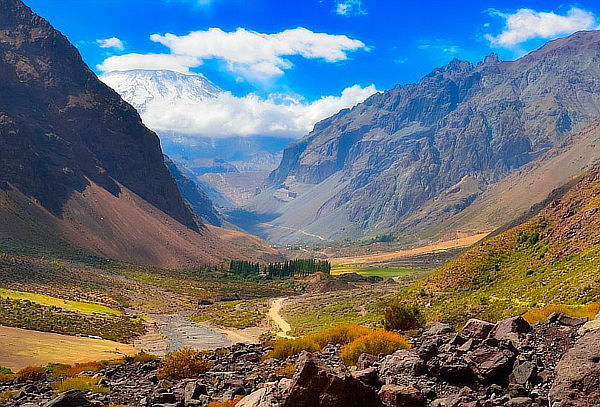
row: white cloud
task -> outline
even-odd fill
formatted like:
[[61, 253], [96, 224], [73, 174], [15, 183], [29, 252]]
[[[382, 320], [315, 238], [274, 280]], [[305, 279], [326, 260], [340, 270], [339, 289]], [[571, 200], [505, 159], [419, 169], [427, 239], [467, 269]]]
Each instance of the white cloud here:
[[120, 51], [124, 51], [125, 47], [123, 41], [120, 39], [116, 37], [110, 37], [112, 38], [103, 39], [99, 39], [96, 41], [98, 45], [102, 48], [113, 48]]
[[116, 71], [124, 71], [134, 69], [163, 70], [169, 70], [184, 73], [190, 73], [189, 68], [201, 65], [201, 61], [197, 58], [189, 56], [165, 54], [142, 54], [133, 53], [125, 55], [113, 56], [108, 58], [101, 64], [96, 67], [103, 72]]
[[[218, 28], [212, 28], [205, 31], [195, 31], [183, 36], [172, 34], [154, 34], [150, 37], [152, 41], [162, 44], [170, 49], [170, 54], [154, 54], [149, 58], [152, 62], [138, 54], [131, 54], [111, 57], [97, 67], [103, 71], [113, 70], [115, 65], [122, 69], [139, 69], [138, 63], [156, 65], [156, 69], [172, 69], [173, 64], [177, 65], [180, 72], [188, 72], [190, 68], [197, 66], [205, 59], [220, 59], [225, 61], [229, 70], [242, 75], [248, 79], [263, 80], [282, 75], [285, 70], [290, 68], [294, 65], [287, 57], [296, 55], [311, 59], [321, 59], [330, 63], [346, 60], [349, 52], [368, 48], [364, 43], [344, 35], [335, 35], [313, 32], [305, 28], [300, 27], [273, 34], [265, 34], [240, 28], [232, 32], [226, 32]], [[170, 67], [158, 65], [160, 61], [168, 62]]]
[[354, 15], [364, 15], [368, 14], [362, 5], [362, 0], [337, 0], [336, 5], [335, 13], [339, 15], [349, 16]]
[[530, 9], [519, 9], [513, 14], [505, 13], [492, 9], [487, 11], [492, 15], [499, 17], [505, 20], [505, 25], [501, 33], [495, 36], [489, 34], [485, 36], [492, 46], [499, 47], [512, 48], [531, 39], [552, 39], [581, 30], [593, 29], [597, 27], [598, 23], [593, 13], [573, 6], [565, 15], [560, 15], [553, 12], [541, 12]]
[[298, 137], [308, 133], [317, 122], [336, 113], [341, 109], [355, 106], [377, 91], [374, 85], [363, 87], [356, 85], [345, 89], [339, 96], [325, 96], [311, 103], [304, 102], [297, 97], [286, 95], [272, 95], [265, 99], [253, 94], [238, 98], [227, 91], [215, 98], [207, 99], [200, 103], [189, 104], [178, 102], [174, 103], [157, 100], [150, 103], [142, 115], [145, 124], [154, 130], [162, 133], [165, 138], [171, 133], [185, 134], [192, 138], [196, 136], [210, 137], [263, 135], [276, 136]]
[[422, 50], [433, 50], [440, 51], [444, 53], [453, 54], [460, 52], [461, 48], [457, 45], [444, 43], [443, 41], [435, 41], [428, 43], [421, 43], [416, 47]]

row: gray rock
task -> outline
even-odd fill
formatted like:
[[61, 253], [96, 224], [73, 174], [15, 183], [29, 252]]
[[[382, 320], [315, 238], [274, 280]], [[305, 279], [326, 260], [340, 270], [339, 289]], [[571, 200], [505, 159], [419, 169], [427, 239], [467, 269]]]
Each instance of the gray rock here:
[[511, 334], [522, 334], [530, 332], [532, 329], [531, 325], [520, 316], [509, 318], [499, 321], [494, 327], [491, 333], [490, 332], [490, 337], [498, 340], [502, 340], [506, 338], [511, 338]]
[[57, 396], [49, 402], [44, 405], [44, 407], [92, 407], [95, 405], [88, 400], [84, 393], [78, 390], [71, 390]]

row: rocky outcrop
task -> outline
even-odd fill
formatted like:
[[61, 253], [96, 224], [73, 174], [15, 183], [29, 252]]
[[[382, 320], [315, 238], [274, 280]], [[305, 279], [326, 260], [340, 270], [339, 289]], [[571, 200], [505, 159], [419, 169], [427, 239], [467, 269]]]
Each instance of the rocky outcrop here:
[[[101, 384], [109, 388], [109, 394], [100, 394], [71, 392], [56, 396], [52, 383], [56, 378], [49, 377], [38, 382], [20, 383], [0, 383], [0, 392], [9, 391], [12, 395], [5, 403], [7, 407], [33, 405], [106, 405], [110, 402], [130, 406], [206, 407], [210, 401], [227, 401], [240, 399], [236, 407], [311, 407], [315, 406], [408, 407], [566, 407], [593, 406], [598, 397], [598, 353], [600, 338], [596, 332], [588, 333], [576, 342], [580, 325], [562, 325], [569, 318], [555, 318], [550, 321], [536, 325], [526, 332], [516, 332], [508, 339], [497, 340], [491, 334], [483, 340], [470, 339], [452, 332], [447, 325], [439, 324], [412, 339], [412, 349], [398, 351], [389, 356], [363, 355], [360, 359], [363, 366], [348, 368], [340, 361], [340, 345], [329, 345], [319, 352], [296, 355], [283, 360], [264, 358], [270, 349], [255, 345], [238, 345], [207, 352], [205, 357], [214, 365], [209, 371], [184, 380], [159, 380], [157, 376], [158, 361], [143, 363], [126, 361], [89, 374], [101, 376]], [[515, 318], [494, 323], [494, 329], [514, 325]], [[282, 371], [289, 372], [291, 364], [295, 366], [293, 377], [284, 377]], [[83, 404], [66, 404], [71, 399]]]
[[587, 333], [579, 340], [572, 349], [568, 351], [559, 363], [556, 369], [556, 377], [550, 392], [550, 402], [552, 407], [584, 407], [598, 405], [600, 402], [600, 330], [596, 330]]
[[[304, 201], [301, 194], [290, 204], [272, 205], [282, 216], [278, 226], [291, 226], [332, 239], [351, 233], [357, 235], [408, 231], [417, 233], [420, 226], [429, 226], [465, 209], [490, 185], [564, 141], [569, 135], [600, 118], [599, 102], [600, 86], [596, 80], [600, 73], [600, 68], [594, 62], [599, 56], [600, 31], [578, 32], [567, 38], [556, 40], [518, 60], [501, 62], [492, 57], [476, 66], [457, 59], [427, 75], [417, 84], [403, 85], [371, 97], [351, 110], [347, 109], [317, 124], [312, 132], [286, 149], [280, 166], [269, 176], [273, 190], [306, 191], [312, 185]], [[285, 215], [288, 210], [309, 210], [302, 224]], [[336, 223], [346, 227], [345, 232], [332, 227]], [[428, 212], [415, 217], [425, 205]]]

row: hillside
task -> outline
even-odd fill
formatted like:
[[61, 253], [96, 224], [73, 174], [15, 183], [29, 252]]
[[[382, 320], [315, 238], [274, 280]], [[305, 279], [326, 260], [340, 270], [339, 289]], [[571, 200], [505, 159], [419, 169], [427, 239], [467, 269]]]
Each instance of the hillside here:
[[[595, 62], [600, 54], [600, 31], [578, 32], [569, 37], [549, 42], [541, 48], [515, 61], [499, 61], [493, 54], [477, 65], [457, 60], [432, 72], [416, 84], [398, 86], [389, 91], [377, 94], [350, 110], [345, 110], [317, 124], [312, 132], [286, 149], [280, 166], [270, 176], [270, 189], [255, 199], [248, 209], [263, 214], [271, 214], [274, 219], [264, 231], [266, 236], [278, 242], [305, 241], [310, 234], [326, 239], [354, 238], [391, 232], [410, 240], [432, 237], [432, 233], [423, 233], [423, 226], [434, 225], [468, 208], [488, 187], [543, 156], [600, 118], [599, 81], [600, 69]], [[550, 184], [541, 195], [547, 195], [554, 186]], [[414, 217], [422, 208], [428, 208], [419, 217]], [[490, 225], [474, 226], [482, 231]], [[593, 149], [581, 153], [593, 154]]]
[[187, 267], [220, 261], [228, 258], [255, 257], [277, 258], [277, 253], [266, 245], [255, 254], [256, 241], [249, 237], [250, 251], [239, 238], [234, 244], [219, 238], [219, 229], [206, 229], [185, 203], [165, 165], [158, 137], [143, 125], [137, 112], [89, 70], [74, 47], [46, 21], [35, 14], [19, 0], [0, 0], [0, 91], [0, 189], [1, 211], [0, 237], [6, 241], [19, 240], [22, 244], [60, 249], [67, 246], [82, 248], [93, 254], [136, 263], [175, 267]]
[[600, 166], [596, 166], [565, 191], [557, 191], [546, 207], [529, 220], [484, 241], [400, 294], [400, 298], [406, 301], [415, 301], [422, 305], [431, 318], [454, 322], [459, 322], [475, 316], [489, 320], [494, 320], [552, 304], [569, 304], [576, 307], [600, 300], [600, 276], [598, 272], [600, 259]]

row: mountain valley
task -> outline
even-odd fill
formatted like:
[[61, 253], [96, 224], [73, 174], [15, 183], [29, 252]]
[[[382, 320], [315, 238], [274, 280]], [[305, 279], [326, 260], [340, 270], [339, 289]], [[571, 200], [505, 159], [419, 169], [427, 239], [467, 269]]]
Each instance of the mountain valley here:
[[[374, 77], [379, 68], [361, 61], [382, 49], [352, 38], [296, 28], [272, 34], [242, 28], [229, 32], [215, 27], [178, 36], [186, 18], [211, 23], [225, 5], [200, 2], [193, 6], [170, 1], [146, 21], [154, 47], [167, 47], [170, 53], [138, 53], [136, 37], [89, 40], [75, 34], [95, 22], [74, 23], [69, 5], [0, 0], [0, 406], [17, 407], [578, 407], [600, 405], [600, 30], [576, 29], [538, 38], [549, 41], [536, 50], [508, 61], [493, 53], [477, 64], [455, 58], [418, 81], [373, 94], [376, 86], [354, 85], [338, 96], [305, 97], [291, 91], [292, 82], [303, 76], [324, 87], [356, 62]], [[267, 113], [273, 133], [222, 134], [224, 113], [216, 122], [204, 107], [244, 99], [246, 109], [258, 111], [268, 104], [279, 107]], [[316, 21], [367, 19], [377, 3], [336, 2], [337, 9]], [[418, 43], [418, 51], [459, 54], [462, 48]], [[294, 137], [307, 119], [317, 123], [305, 137]], [[222, 128], [201, 133], [194, 124], [205, 122]], [[491, 49], [507, 39], [501, 35], [485, 38]], [[112, 2], [85, 5], [92, 10], [112, 10]], [[573, 9], [559, 18], [586, 17], [585, 10]], [[210, 72], [234, 90], [225, 90], [208, 79]], [[407, 59], [394, 61], [400, 82]], [[532, 26], [555, 12], [537, 14]], [[347, 96], [353, 91], [371, 95], [366, 99]], [[256, 89], [245, 98], [234, 95], [241, 90]], [[338, 113], [317, 122], [333, 106]], [[117, 27], [121, 18], [112, 13], [109, 20]], [[128, 15], [132, 29], [140, 16]], [[237, 119], [253, 120], [236, 109]], [[293, 132], [283, 124], [297, 121]]]

